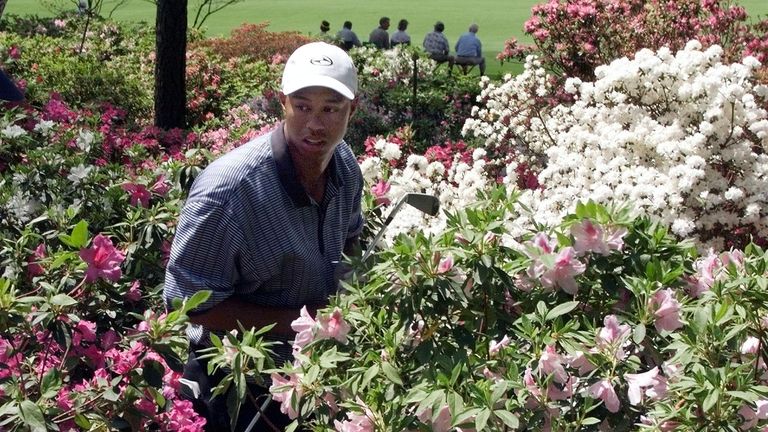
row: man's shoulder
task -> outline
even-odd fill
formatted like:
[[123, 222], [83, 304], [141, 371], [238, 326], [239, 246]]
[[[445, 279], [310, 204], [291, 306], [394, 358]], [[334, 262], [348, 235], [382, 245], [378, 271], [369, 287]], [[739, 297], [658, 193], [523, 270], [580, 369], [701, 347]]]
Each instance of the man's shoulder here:
[[237, 189], [244, 179], [255, 180], [271, 165], [266, 163], [272, 159], [272, 154], [270, 144], [271, 133], [267, 133], [225, 154], [214, 161], [199, 174], [190, 193], [190, 199], [198, 199], [203, 197], [217, 201], [228, 201], [230, 194]]

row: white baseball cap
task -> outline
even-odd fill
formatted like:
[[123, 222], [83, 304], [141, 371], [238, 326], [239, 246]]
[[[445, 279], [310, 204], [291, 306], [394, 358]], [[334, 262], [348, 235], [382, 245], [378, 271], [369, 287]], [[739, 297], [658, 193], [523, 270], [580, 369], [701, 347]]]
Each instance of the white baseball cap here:
[[324, 42], [311, 42], [296, 49], [287, 61], [283, 72], [281, 88], [283, 93], [287, 95], [304, 88], [314, 86], [326, 87], [336, 91], [348, 99], [354, 99], [358, 86], [356, 68], [351, 58], [345, 51], [338, 47]]

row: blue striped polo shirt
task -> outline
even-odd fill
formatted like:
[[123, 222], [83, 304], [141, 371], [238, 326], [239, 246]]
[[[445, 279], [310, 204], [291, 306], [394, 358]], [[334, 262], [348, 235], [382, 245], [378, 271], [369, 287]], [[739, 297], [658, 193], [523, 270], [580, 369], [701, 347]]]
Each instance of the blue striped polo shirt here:
[[[205, 311], [231, 296], [236, 296], [243, 301], [268, 306], [299, 308], [306, 304], [324, 303], [337, 289], [333, 263], [341, 260], [345, 240], [359, 235], [364, 227], [360, 204], [363, 182], [361, 171], [350, 147], [344, 141], [338, 145], [329, 164], [328, 179], [323, 201], [318, 203], [311, 199], [300, 184], [288, 150], [281, 122], [275, 130], [231, 151], [213, 162], [195, 180], [180, 216], [167, 268], [164, 289], [164, 300], [169, 308], [173, 298], [186, 298], [201, 290], [212, 290], [211, 298], [191, 313]], [[210, 343], [207, 330], [191, 323], [187, 331], [191, 343], [206, 345]]]

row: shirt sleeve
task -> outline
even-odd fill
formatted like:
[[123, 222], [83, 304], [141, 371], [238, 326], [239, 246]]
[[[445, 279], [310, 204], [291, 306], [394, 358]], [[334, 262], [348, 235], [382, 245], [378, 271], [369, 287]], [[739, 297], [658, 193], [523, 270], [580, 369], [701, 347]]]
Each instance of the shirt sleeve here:
[[234, 286], [239, 277], [238, 265], [243, 237], [237, 224], [233, 222], [227, 209], [218, 203], [201, 200], [193, 200], [186, 203], [182, 212], [172, 246], [166, 273], [163, 295], [166, 305], [170, 310], [173, 298], [187, 298], [202, 290], [211, 290], [211, 295], [207, 301], [199, 306], [195, 311], [199, 312], [209, 309], [232, 295], [234, 291]]

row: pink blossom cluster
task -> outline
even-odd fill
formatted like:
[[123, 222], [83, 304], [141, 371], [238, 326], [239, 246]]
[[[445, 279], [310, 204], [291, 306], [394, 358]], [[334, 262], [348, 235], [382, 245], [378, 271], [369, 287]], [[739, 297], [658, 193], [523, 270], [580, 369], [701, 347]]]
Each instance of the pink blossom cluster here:
[[699, 39], [705, 46], [720, 45], [727, 49], [730, 60], [737, 61], [751, 54], [763, 63], [768, 55], [768, 39], [766, 35], [764, 22], [749, 24], [745, 8], [724, 0], [683, 0], [675, 1], [655, 0], [649, 1], [627, 0], [550, 0], [532, 7], [532, 16], [524, 25], [524, 31], [534, 39], [535, 47], [522, 45], [514, 38], [508, 40], [498, 58], [503, 61], [515, 59], [521, 60], [536, 49], [543, 57], [545, 62], [561, 71], [565, 76], [593, 79], [595, 67], [620, 57], [629, 55], [643, 48], [657, 49], [665, 45], [673, 50], [681, 49], [690, 39]]

